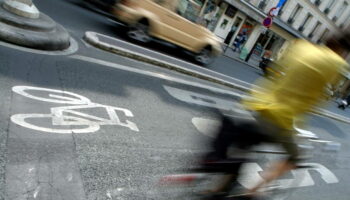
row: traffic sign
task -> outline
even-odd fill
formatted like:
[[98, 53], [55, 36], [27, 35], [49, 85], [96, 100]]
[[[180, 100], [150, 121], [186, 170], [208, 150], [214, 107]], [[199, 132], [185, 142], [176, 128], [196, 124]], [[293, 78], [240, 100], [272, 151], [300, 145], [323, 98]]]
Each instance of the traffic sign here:
[[270, 17], [266, 17], [263, 21], [263, 25], [268, 28], [272, 25], [272, 23], [273, 19]]

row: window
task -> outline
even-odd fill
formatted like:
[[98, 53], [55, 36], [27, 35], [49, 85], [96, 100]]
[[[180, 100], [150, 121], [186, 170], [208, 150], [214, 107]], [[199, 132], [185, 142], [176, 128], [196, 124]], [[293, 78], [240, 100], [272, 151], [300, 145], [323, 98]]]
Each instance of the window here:
[[234, 17], [237, 11], [238, 10], [234, 7], [230, 5], [229, 5], [225, 12], [225, 15], [232, 18]]
[[297, 16], [300, 12], [302, 8], [299, 4], [294, 8], [294, 11], [293, 9], [292, 13], [289, 18], [288, 21], [288, 23], [292, 24]]
[[329, 32], [329, 29], [325, 29], [321, 36], [317, 42], [318, 43], [320, 43], [324, 42], [324, 41], [326, 38]]
[[328, 4], [325, 9], [324, 12], [326, 14], [328, 14], [333, 7], [335, 2], [335, 0], [329, 0], [328, 3]]
[[313, 38], [314, 35], [318, 30], [321, 25], [322, 24], [318, 21], [313, 29], [308, 36], [310, 39]]
[[267, 5], [266, 0], [261, 0], [258, 5], [258, 8], [262, 10], [264, 10], [266, 6]]
[[344, 29], [345, 24], [349, 22], [350, 20], [350, 12], [347, 16], [346, 18], [345, 16], [343, 23], [338, 27], [342, 29], [343, 27]]
[[315, 2], [314, 2], [316, 6], [318, 6], [323, 2], [320, 0], [315, 0]]
[[278, 13], [278, 16], [281, 16], [284, 10], [285, 6], [286, 5], [288, 0], [286, 0], [280, 9]]
[[332, 20], [335, 22], [339, 19], [347, 8], [348, 7], [348, 3], [344, 1], [342, 5], [336, 13]]
[[309, 13], [308, 13], [304, 21], [300, 26], [298, 30], [302, 32], [303, 32], [305, 28], [311, 20], [312, 19], [312, 15]]

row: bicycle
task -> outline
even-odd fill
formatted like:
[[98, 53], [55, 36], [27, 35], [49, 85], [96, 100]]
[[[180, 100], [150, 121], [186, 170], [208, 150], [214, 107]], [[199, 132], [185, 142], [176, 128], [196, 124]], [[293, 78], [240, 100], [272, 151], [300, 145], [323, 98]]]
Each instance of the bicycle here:
[[[240, 200], [249, 199], [249, 195], [243, 193], [247, 188], [252, 187], [254, 183], [259, 181], [263, 178], [258, 173], [263, 171], [257, 162], [259, 159], [250, 158], [245, 155], [244, 156], [232, 158], [223, 162], [202, 164], [198, 167], [194, 167], [189, 169], [175, 171], [175, 173], [162, 176], [159, 180], [160, 194], [163, 192], [165, 196], [177, 195], [169, 191], [167, 186], [178, 186], [177, 190], [183, 191], [175, 199], [189, 199], [208, 200], [213, 199]], [[338, 183], [337, 177], [322, 165], [317, 163], [300, 163], [295, 170], [290, 171], [295, 179], [283, 179], [277, 180], [260, 190], [270, 199], [277, 200], [283, 200], [289, 195], [288, 190], [300, 187], [312, 186], [314, 183], [309, 173], [309, 170], [317, 170], [323, 177], [329, 177], [323, 180], [327, 183]], [[305, 157], [311, 157], [314, 149], [313, 143], [323, 142], [331, 145], [335, 145], [330, 141], [320, 140], [316, 135], [311, 132], [299, 128], [295, 128], [298, 133], [297, 137], [299, 140], [299, 148], [303, 149]], [[213, 196], [203, 193], [203, 191], [208, 191], [219, 182], [227, 175], [239, 175], [239, 178], [235, 177], [232, 180], [231, 189], [229, 194], [217, 194], [217, 196]], [[255, 149], [253, 152], [261, 157], [261, 155], [278, 156], [286, 153], [274, 150], [271, 151]]]

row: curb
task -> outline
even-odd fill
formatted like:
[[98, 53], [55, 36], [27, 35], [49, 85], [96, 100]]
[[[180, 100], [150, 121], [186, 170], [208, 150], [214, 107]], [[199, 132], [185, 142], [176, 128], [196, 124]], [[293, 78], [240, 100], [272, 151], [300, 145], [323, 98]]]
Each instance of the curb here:
[[70, 47], [70, 38], [69, 34], [64, 27], [57, 23], [52, 19], [48, 16], [42, 13], [39, 14], [39, 17], [34, 19], [18, 16], [6, 10], [2, 7], [2, 3], [0, 1], [0, 39], [7, 42], [21, 46], [42, 50], [48, 50], [52, 51], [65, 50]]
[[103, 42], [99, 41], [94, 32], [86, 32], [84, 36], [84, 40], [86, 41], [90, 44], [96, 47], [106, 51], [137, 60], [161, 67], [165, 68], [182, 73], [183, 74], [189, 75], [205, 80], [222, 85], [245, 92], [247, 92], [251, 90], [251, 88], [246, 87], [239, 85], [233, 84], [229, 82], [219, 79], [200, 73], [194, 71], [189, 69], [186, 69], [178, 65], [172, 64], [144, 55], [125, 49], [121, 47], [117, 47]]
[[[125, 49], [121, 47], [117, 47], [100, 41], [94, 32], [86, 32], [84, 36], [84, 40], [90, 44], [100, 49], [119, 55], [150, 64], [169, 69], [175, 71], [201, 79], [222, 85], [245, 92], [249, 92], [253, 89], [235, 84], [222, 80], [211, 77], [201, 73], [196, 72], [192, 70], [183, 68], [183, 67], [173, 64], [168, 63], [160, 60]], [[325, 117], [331, 118], [331, 119], [345, 123], [350, 124], [350, 118], [344, 117], [340, 115], [332, 113], [326, 110], [322, 109], [317, 109], [311, 112], [313, 114]]]

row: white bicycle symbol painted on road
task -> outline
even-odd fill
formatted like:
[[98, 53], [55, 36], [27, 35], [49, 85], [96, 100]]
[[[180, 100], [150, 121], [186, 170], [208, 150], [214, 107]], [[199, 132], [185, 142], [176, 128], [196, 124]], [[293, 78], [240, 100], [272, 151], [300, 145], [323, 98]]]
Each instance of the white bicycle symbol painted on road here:
[[[74, 133], [90, 133], [98, 131], [101, 125], [116, 125], [126, 127], [133, 131], [139, 131], [135, 123], [128, 120], [122, 122], [116, 113], [121, 113], [127, 117], [134, 117], [131, 111], [127, 109], [94, 103], [87, 98], [83, 96], [70, 92], [52, 89], [27, 86], [13, 86], [12, 91], [25, 97], [40, 101], [58, 104], [65, 104], [70, 106], [52, 107], [49, 114], [34, 113], [26, 114], [16, 114], [11, 116], [11, 121], [16, 124], [31, 129], [44, 132], [65, 134]], [[52, 126], [69, 126], [69, 128], [50, 128], [36, 125], [30, 122], [31, 119], [37, 119], [40, 118], [47, 118], [52, 119]], [[78, 111], [84, 109], [96, 109], [96, 108], [105, 110], [108, 114], [108, 118], [102, 118]], [[47, 97], [40, 96], [28, 93], [31, 91], [33, 93], [42, 93], [44, 92], [49, 93]], [[76, 126], [80, 128], [70, 128]]]

